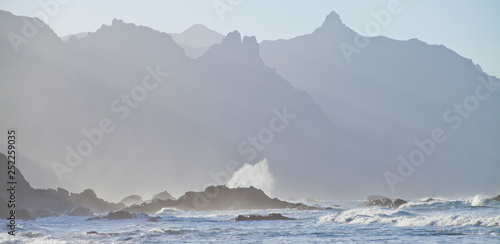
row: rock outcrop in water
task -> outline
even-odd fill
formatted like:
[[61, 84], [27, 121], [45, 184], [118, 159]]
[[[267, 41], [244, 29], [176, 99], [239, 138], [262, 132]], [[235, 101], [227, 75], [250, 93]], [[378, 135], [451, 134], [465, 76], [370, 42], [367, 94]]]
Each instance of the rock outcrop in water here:
[[497, 201], [500, 201], [500, 195], [497, 196], [490, 199]]
[[124, 211], [117, 211], [115, 212], [111, 212], [109, 213], [105, 216], [100, 216], [92, 218], [87, 219], [87, 221], [96, 220], [106, 219], [109, 220], [118, 220], [129, 219], [133, 219], [134, 217], [131, 213]]
[[299, 203], [291, 203], [277, 199], [277, 198], [272, 199], [265, 194], [262, 190], [253, 187], [245, 188], [230, 188], [220, 185], [207, 187], [204, 192], [188, 192], [176, 201], [178, 208], [185, 210], [203, 210], [207, 211], [222, 210], [262, 209], [282, 209], [286, 208], [291, 209], [308, 210], [317, 209], [319, 208], [312, 207]]
[[367, 201], [365, 203], [366, 206], [380, 206], [394, 208], [394, 209], [398, 208], [403, 205], [407, 203], [407, 201], [401, 199], [397, 199], [393, 202], [392, 200], [386, 197], [382, 196], [369, 196], [367, 199]]
[[228, 210], [259, 209], [280, 209], [317, 210], [318, 208], [309, 206], [299, 203], [292, 203], [280, 200], [276, 198], [273, 199], [267, 196], [263, 191], [253, 187], [245, 188], [230, 188], [221, 185], [208, 187], [202, 192], [188, 192], [176, 200], [156, 200], [151, 203], [138, 206], [132, 206], [123, 210], [135, 213], [153, 214], [164, 208], [173, 208], [183, 210], [207, 211]]
[[233, 221], [253, 221], [272, 220], [296, 220], [293, 218], [288, 217], [281, 215], [283, 214], [275, 213], [271, 213], [268, 215], [263, 216], [261, 215], [252, 215], [246, 216], [242, 215], [238, 215], [238, 217], [234, 219], [231, 220]]
[[[25, 179], [18, 168], [16, 176], [18, 191], [16, 195], [18, 203], [19, 215], [26, 219], [42, 217], [56, 216], [65, 213], [71, 216], [91, 216], [95, 213], [106, 213], [111, 212], [116, 215], [113, 211], [122, 210], [128, 213], [133, 213], [154, 214], [165, 208], [173, 208], [183, 210], [208, 211], [225, 210], [260, 209], [281, 209], [316, 210], [320, 208], [308, 206], [300, 203], [292, 203], [269, 197], [261, 190], [253, 187], [245, 188], [229, 188], [225, 186], [213, 186], [207, 187], [203, 192], [188, 192], [176, 200], [166, 191], [156, 195], [150, 203], [144, 203], [127, 207], [122, 203], [110, 203], [98, 197], [93, 190], [87, 189], [80, 193], [69, 193], [66, 189], [58, 188], [57, 190], [51, 189], [33, 189]], [[7, 185], [6, 173], [5, 170], [8, 167], [0, 167], [0, 184]], [[1, 204], [0, 209], [0, 215], [5, 217], [7, 212], [6, 204]], [[6, 191], [0, 191], [0, 203], [9, 197]], [[0, 153], [0, 165], [7, 165], [7, 159], [5, 155]], [[143, 200], [138, 197], [133, 196], [124, 199], [128, 204], [130, 201]], [[114, 215], [100, 218], [113, 218]]]

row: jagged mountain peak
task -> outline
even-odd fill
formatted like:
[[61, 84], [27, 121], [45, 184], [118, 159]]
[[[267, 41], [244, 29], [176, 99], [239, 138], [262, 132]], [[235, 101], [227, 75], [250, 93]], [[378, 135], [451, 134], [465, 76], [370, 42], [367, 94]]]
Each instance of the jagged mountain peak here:
[[316, 29], [315, 32], [337, 33], [343, 33], [352, 34], [355, 32], [352, 30], [343, 23], [340, 17], [336, 12], [332, 11], [325, 19], [325, 20], [322, 25], [322, 26]]
[[[241, 35], [238, 31], [234, 31], [227, 34], [227, 36], [223, 39], [221, 43], [213, 46], [199, 59], [204, 60], [209, 60], [218, 59], [222, 61], [226, 60], [232, 63], [240, 63], [242, 62], [249, 66], [256, 66], [254, 65], [262, 66], [263, 62], [260, 56], [259, 51], [259, 46], [255, 37], [253, 36], [251, 37], [245, 36], [242, 41]], [[239, 59], [241, 62], [238, 62]]]

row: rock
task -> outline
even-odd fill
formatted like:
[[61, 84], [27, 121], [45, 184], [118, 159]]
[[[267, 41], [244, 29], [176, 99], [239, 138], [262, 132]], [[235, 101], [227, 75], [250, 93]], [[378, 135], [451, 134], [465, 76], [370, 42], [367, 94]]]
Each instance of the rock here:
[[151, 202], [155, 201], [156, 200], [176, 200], [175, 198], [170, 195], [167, 191], [162, 191], [164, 192], [159, 193], [152, 197]]
[[500, 201], [500, 195], [497, 196], [490, 199], [497, 201]]
[[267, 196], [262, 190], [252, 187], [244, 188], [229, 188], [220, 184], [219, 186], [210, 186], [206, 188], [204, 192], [188, 192], [177, 200], [174, 207], [183, 210], [202, 210], [206, 211], [229, 210], [258, 209], [285, 209], [283, 208], [302, 210], [317, 210], [320, 208], [312, 207], [298, 203], [291, 203], [280, 200], [276, 198], [272, 199]]
[[111, 211], [119, 210], [125, 208], [126, 206], [120, 203], [118, 204], [110, 203], [102, 199], [98, 198], [94, 191], [90, 189], [85, 189], [82, 193], [78, 194], [73, 193], [69, 196], [69, 200], [76, 205], [84, 207], [93, 210], [97, 212], [104, 213]]
[[367, 198], [367, 202], [365, 202], [365, 205], [368, 206], [380, 206], [389, 207], [393, 205], [393, 203], [389, 198], [382, 196], [370, 196]]
[[57, 194], [61, 199], [66, 200], [69, 198], [69, 192], [66, 190], [62, 188], [57, 188]]
[[438, 200], [431, 198], [426, 199], [424, 202], [431, 202], [436, 201]]
[[395, 209], [399, 208], [402, 204], [403, 205], [407, 203], [407, 201], [400, 199], [396, 199], [392, 204], [392, 206], [391, 207]]
[[334, 208], [330, 207], [326, 207], [325, 210], [332, 210]]
[[126, 197], [119, 202], [123, 204], [126, 206], [139, 205], [140, 205], [144, 202], [142, 198], [138, 195], [133, 195]]
[[21, 210], [16, 210], [16, 218], [22, 220], [34, 220], [34, 218], [30, 215], [29, 211], [28, 211], [24, 209], [19, 209]]
[[109, 212], [108, 215], [100, 217], [100, 216], [92, 218], [87, 219], [87, 221], [94, 220], [102, 220], [100, 219], [114, 220], [133, 219], [134, 217], [131, 213], [124, 211], [118, 211], [114, 212]]
[[132, 219], [133, 217], [134, 216], [130, 213], [125, 211], [119, 211], [115, 212], [110, 212], [107, 217], [104, 218], [111, 220], [126, 219]]
[[77, 207], [73, 209], [67, 214], [70, 216], [92, 216], [94, 215], [90, 209], [83, 207]]
[[144, 203], [139, 206], [140, 205], [134, 205], [127, 208], [121, 210], [126, 211], [132, 213], [154, 214], [155, 214], [160, 211], [164, 208], [174, 208], [175, 205], [176, 207], [176, 202], [172, 200], [163, 200], [157, 199], [150, 203]]
[[277, 213], [271, 213], [268, 215], [263, 216], [261, 215], [250, 215], [248, 216], [238, 215], [238, 217], [234, 219], [231, 220], [233, 221], [253, 221], [272, 220], [296, 220], [293, 218], [286, 217], [281, 214]]
[[176, 200], [161, 200], [157, 199], [151, 203], [143, 204], [140, 206], [131, 206], [122, 210], [134, 213], [154, 214], [160, 211], [164, 208], [173, 208], [183, 210], [207, 211], [230, 210], [259, 209], [281, 209], [312, 210], [319, 210], [320, 208], [308, 206], [300, 203], [292, 203], [283, 201], [276, 198], [272, 199], [267, 196], [263, 191], [253, 187], [245, 188], [236, 188], [234, 189], [222, 186], [212, 186], [208, 187], [202, 192], [188, 192]]
[[150, 218], [146, 221], [151, 222], [158, 222], [158, 219], [153, 217]]

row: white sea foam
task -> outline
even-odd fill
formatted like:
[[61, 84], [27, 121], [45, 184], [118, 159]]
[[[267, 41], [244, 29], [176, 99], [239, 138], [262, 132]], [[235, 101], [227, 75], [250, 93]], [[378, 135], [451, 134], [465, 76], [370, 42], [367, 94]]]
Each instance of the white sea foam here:
[[463, 213], [458, 214], [448, 213], [443, 213], [439, 214], [433, 213], [428, 215], [416, 214], [412, 214], [405, 211], [382, 208], [366, 207], [362, 207], [344, 211], [339, 214], [327, 214], [319, 217], [318, 222], [320, 223], [335, 222], [339, 223], [360, 224], [383, 223], [393, 224], [397, 226], [486, 226], [491, 227], [500, 226], [500, 216], [479, 216], [473, 213]]
[[485, 206], [486, 204], [487, 198], [483, 196], [477, 195], [472, 199], [471, 204], [471, 206]]
[[226, 185], [231, 188], [248, 187], [252, 186], [259, 189], [263, 190], [269, 197], [274, 189], [276, 180], [274, 179], [273, 175], [270, 171], [267, 159], [264, 159], [253, 165], [246, 163], [238, 170], [233, 174], [232, 178], [228, 181]]

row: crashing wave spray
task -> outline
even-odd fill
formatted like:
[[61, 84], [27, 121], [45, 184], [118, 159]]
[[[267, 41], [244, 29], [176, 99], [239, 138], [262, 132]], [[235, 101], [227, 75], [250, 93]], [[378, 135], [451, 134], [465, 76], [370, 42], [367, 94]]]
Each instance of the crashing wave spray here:
[[233, 175], [226, 185], [230, 188], [248, 187], [252, 186], [256, 188], [260, 189], [270, 196], [275, 186], [275, 180], [272, 173], [269, 171], [269, 167], [267, 159], [264, 159], [253, 165], [245, 163], [239, 170], [235, 171]]

